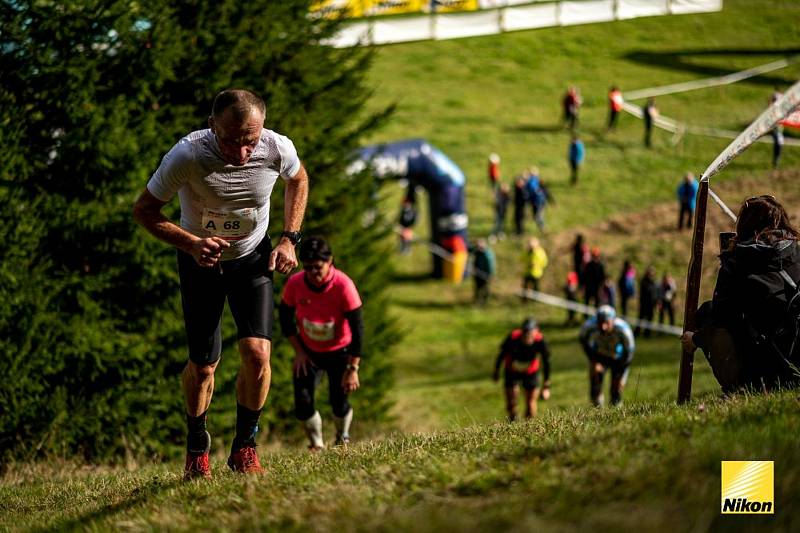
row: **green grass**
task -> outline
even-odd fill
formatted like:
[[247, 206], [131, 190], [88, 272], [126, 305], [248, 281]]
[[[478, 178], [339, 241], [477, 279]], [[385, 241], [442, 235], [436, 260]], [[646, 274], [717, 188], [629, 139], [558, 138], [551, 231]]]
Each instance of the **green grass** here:
[[[706, 394], [702, 403], [677, 408], [670, 402], [654, 402], [605, 410], [588, 408], [548, 414], [530, 422], [473, 425], [457, 431], [395, 436], [380, 442], [366, 442], [314, 456], [298, 452], [274, 453], [268, 459], [269, 475], [251, 478], [232, 474], [220, 463], [214, 464], [213, 482], [180, 483], [177, 464], [142, 465], [135, 470], [85, 470], [68, 465], [24, 469], [6, 478], [0, 488], [0, 529], [164, 530], [292, 530], [353, 531], [392, 530], [439, 531], [443, 529], [477, 531], [508, 529], [682, 531], [715, 529], [788, 531], [795, 527], [793, 508], [800, 503], [797, 490], [799, 463], [796, 438], [800, 425], [796, 392], [769, 396], [740, 396], [725, 402]], [[720, 460], [766, 459], [775, 461], [775, 516], [720, 516]]]
[[[183, 484], [179, 480], [180, 464], [127, 461], [128, 468], [61, 463], [6, 465], [0, 483], [0, 530], [74, 529], [91, 530], [392, 530], [677, 530], [796, 530], [800, 470], [796, 443], [800, 422], [796, 392], [762, 397], [743, 395], [724, 402], [701, 354], [696, 359], [693, 404], [674, 406], [680, 350], [675, 336], [639, 339], [623, 408], [598, 410], [588, 407], [586, 364], [576, 341], [577, 327], [562, 327], [566, 312], [536, 304], [523, 304], [513, 295], [518, 285], [520, 240], [511, 238], [496, 244], [500, 268], [491, 303], [485, 308], [471, 306], [471, 285], [455, 286], [425, 278], [430, 258], [421, 246], [396, 261], [398, 276], [390, 288], [394, 312], [407, 334], [393, 353], [366, 356], [394, 358], [396, 372], [394, 433], [363, 441], [383, 428], [354, 427], [355, 446], [313, 456], [285, 444], [270, 442], [260, 450], [270, 473], [259, 479], [229, 474], [217, 455], [214, 482]], [[548, 232], [543, 238], [552, 262], [543, 280], [546, 291], [559, 294], [567, 266], [567, 247], [577, 230], [603, 249], [614, 278], [624, 257], [674, 272], [681, 286], [690, 251], [690, 235], [674, 232], [674, 189], [685, 170], [702, 171], [728, 141], [690, 136], [674, 147], [666, 133], [656, 132], [654, 150], [642, 148], [640, 122], [623, 115], [619, 132], [604, 133], [607, 86], [636, 89], [727, 73], [760, 64], [800, 48], [800, 4], [794, 2], [727, 0], [723, 13], [655, 18], [522, 32], [480, 38], [389, 46], [379, 49], [371, 77], [376, 89], [374, 107], [397, 102], [398, 113], [373, 142], [423, 136], [447, 152], [468, 174], [467, 201], [472, 236], [486, 235], [492, 223], [491, 200], [484, 171], [488, 153], [500, 152], [506, 182], [530, 164], [539, 166], [558, 202], [547, 210]], [[553, 396], [535, 421], [506, 425], [501, 387], [489, 378], [500, 341], [527, 314], [536, 315], [553, 350]], [[659, 98], [662, 114], [693, 123], [739, 130], [762, 110], [775, 83], [785, 87], [800, 77], [800, 63], [786, 69], [731, 86]], [[782, 166], [789, 171], [774, 176], [768, 172], [770, 145], [758, 145], [738, 158], [713, 185], [732, 205], [752, 193], [775, 192], [797, 216], [800, 212], [800, 151], [787, 146]], [[775, 459], [776, 516], [772, 517], [726, 517], [719, 515], [720, 460]], [[570, 188], [565, 158], [568, 136], [560, 127], [559, 97], [570, 82], [580, 86], [585, 100], [580, 129], [589, 153], [579, 186]], [[707, 235], [702, 296], [709, 297], [716, 270], [716, 233], [730, 224], [712, 207]], [[402, 193], [399, 187], [387, 185], [381, 206], [394, 217]], [[223, 454], [225, 435], [214, 435], [216, 451]], [[427, 235], [425, 220], [419, 226], [420, 237]]]

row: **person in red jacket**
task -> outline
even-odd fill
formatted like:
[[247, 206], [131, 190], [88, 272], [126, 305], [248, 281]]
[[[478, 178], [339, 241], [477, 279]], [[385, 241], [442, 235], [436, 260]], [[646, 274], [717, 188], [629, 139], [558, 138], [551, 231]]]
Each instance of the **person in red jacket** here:
[[293, 378], [296, 418], [301, 421], [309, 440], [309, 450], [316, 451], [323, 449], [322, 419], [315, 406], [315, 393], [323, 373], [328, 375], [329, 399], [337, 432], [335, 444], [346, 445], [350, 439], [349, 431], [353, 416], [353, 410], [348, 401], [348, 395], [361, 387], [358, 374], [362, 353], [363, 324], [361, 299], [354, 283], [347, 275], [333, 266], [333, 254], [327, 242], [322, 237], [312, 237], [302, 243], [299, 253], [304, 272], [295, 273], [286, 283], [279, 309], [280, 324], [284, 335], [294, 348]]
[[611, 130], [615, 129], [619, 113], [622, 111], [624, 102], [622, 94], [618, 87], [612, 86], [609, 91], [608, 95], [609, 109], [609, 116], [607, 129]]
[[[527, 317], [519, 329], [514, 329], [505, 339], [496, 360], [493, 379], [498, 382], [500, 373], [500, 367], [504, 366], [504, 385], [508, 418], [510, 422], [516, 420], [516, 407], [519, 383], [524, 388], [526, 397], [526, 419], [537, 415], [537, 401], [540, 395], [544, 401], [550, 398], [550, 353], [543, 336], [535, 320]], [[542, 388], [539, 385], [539, 366], [543, 367], [544, 380]]]

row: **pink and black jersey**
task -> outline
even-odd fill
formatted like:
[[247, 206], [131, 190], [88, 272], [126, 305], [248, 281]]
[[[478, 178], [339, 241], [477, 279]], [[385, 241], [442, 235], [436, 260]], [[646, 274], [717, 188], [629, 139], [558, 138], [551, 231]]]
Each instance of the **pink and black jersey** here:
[[353, 333], [347, 314], [362, 307], [362, 302], [354, 283], [347, 275], [332, 266], [328, 281], [321, 287], [316, 287], [308, 283], [303, 272], [297, 273], [290, 277], [285, 286], [281, 305], [293, 308], [298, 333], [304, 345], [314, 352], [333, 352], [349, 346], [353, 340]]

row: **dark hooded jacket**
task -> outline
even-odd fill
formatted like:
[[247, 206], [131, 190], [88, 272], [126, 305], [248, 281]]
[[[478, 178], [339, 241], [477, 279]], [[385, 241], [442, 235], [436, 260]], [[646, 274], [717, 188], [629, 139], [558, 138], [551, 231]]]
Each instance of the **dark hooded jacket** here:
[[[744, 356], [748, 373], [755, 379], [780, 373], [776, 366], [775, 356], [768, 353], [755, 343], [756, 332], [764, 332], [772, 330], [786, 319], [786, 298], [791, 296], [793, 292], [780, 276], [780, 271], [784, 270], [794, 282], [800, 285], [800, 244], [780, 233], [756, 241], [752, 240], [736, 244], [732, 251], [720, 255], [721, 265], [712, 301], [710, 319], [704, 320], [698, 316], [701, 327], [695, 336], [695, 344], [704, 349], [708, 346], [709, 327], [703, 327], [703, 321], [708, 326], [728, 329], [733, 336], [740, 351]], [[795, 356], [800, 352], [796, 349]]]

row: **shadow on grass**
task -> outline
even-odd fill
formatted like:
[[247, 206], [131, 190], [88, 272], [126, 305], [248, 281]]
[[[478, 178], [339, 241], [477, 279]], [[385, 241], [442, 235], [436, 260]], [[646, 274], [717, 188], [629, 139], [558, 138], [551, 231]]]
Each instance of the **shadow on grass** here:
[[40, 527], [33, 530], [39, 532], [57, 530], [66, 531], [92, 529], [96, 527], [94, 523], [131, 509], [150, 500], [153, 496], [170, 489], [178, 486], [183, 483], [178, 477], [168, 479], [152, 479], [143, 485], [137, 487], [130, 491], [127, 497], [78, 516], [70, 520], [61, 521], [46, 527]]
[[[623, 58], [639, 63], [664, 67], [669, 69], [695, 73], [704, 77], [712, 77], [730, 74], [739, 71], [728, 68], [721, 68], [714, 66], [695, 64], [688, 61], [689, 56], [788, 56], [800, 54], [800, 48], [774, 48], [764, 49], [742, 48], [708, 49], [692, 49], [660, 52], [644, 51], [636, 51], [626, 54]], [[773, 87], [791, 84], [794, 80], [774, 75], [761, 75], [748, 80], [752, 83]]]

